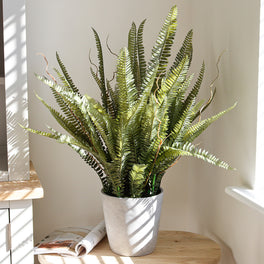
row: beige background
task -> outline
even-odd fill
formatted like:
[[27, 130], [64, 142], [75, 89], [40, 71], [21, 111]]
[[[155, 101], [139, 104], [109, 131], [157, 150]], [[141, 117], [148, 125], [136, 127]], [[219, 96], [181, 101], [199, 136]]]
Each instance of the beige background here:
[[[29, 109], [30, 127], [44, 129], [46, 124], [57, 127], [49, 113], [34, 96], [34, 91], [52, 103], [51, 92], [34, 77], [34, 72], [40, 73], [44, 72], [45, 64], [37, 52], [43, 52], [49, 59], [50, 67], [56, 66], [55, 59], [55, 51], [59, 52], [73, 78], [82, 91], [99, 98], [98, 90], [90, 75], [88, 55], [90, 47], [95, 61], [96, 51], [91, 27], [95, 27], [104, 41], [109, 33], [109, 43], [114, 52], [118, 52], [120, 48], [126, 44], [128, 31], [133, 20], [138, 24], [147, 17], [144, 39], [147, 54], [149, 54], [161, 25], [171, 6], [176, 3], [179, 8], [178, 29], [176, 37], [175, 53], [189, 29], [194, 28], [194, 53], [192, 71], [197, 73], [203, 60], [206, 64], [206, 77], [201, 95], [208, 96], [208, 85], [216, 74], [215, 65], [218, 57], [223, 50], [227, 50], [220, 64], [221, 75], [216, 83], [217, 94], [214, 106], [209, 108], [212, 114], [231, 105], [237, 100], [238, 105], [234, 111], [214, 125], [197, 141], [202, 146], [231, 163], [238, 171], [226, 171], [192, 159], [183, 159], [165, 175], [162, 185], [164, 189], [164, 201], [160, 229], [185, 230], [201, 233], [217, 239], [223, 247], [223, 263], [228, 264], [259, 264], [264, 262], [264, 220], [264, 216], [247, 207], [225, 194], [225, 187], [231, 185], [252, 184], [254, 180], [257, 88], [258, 43], [259, 1], [237, 0], [187, 0], [183, 1], [159, 0], [113, 0], [109, 1], [97, 0], [45, 0], [27, 0], [27, 30]], [[39, 241], [46, 234], [58, 226], [95, 224], [103, 217], [100, 196], [100, 183], [95, 173], [69, 148], [35, 135], [30, 135], [30, 146], [31, 156], [45, 190], [45, 199], [34, 201], [35, 242]], [[105, 61], [109, 79], [115, 64], [115, 58], [105, 50], [106, 56]]]

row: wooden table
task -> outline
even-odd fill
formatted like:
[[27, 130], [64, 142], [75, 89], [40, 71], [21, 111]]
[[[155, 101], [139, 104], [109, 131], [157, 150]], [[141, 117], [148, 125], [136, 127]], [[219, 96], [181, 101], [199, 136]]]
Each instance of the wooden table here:
[[160, 231], [159, 233], [157, 245], [155, 250], [152, 254], [140, 257], [124, 257], [114, 254], [110, 249], [108, 243], [107, 238], [103, 239], [89, 254], [82, 258], [75, 258], [69, 257], [67, 258], [56, 255], [39, 255], [38, 258], [41, 264], [95, 264], [217, 264], [220, 259], [221, 251], [219, 245], [215, 242], [206, 237], [193, 233], [178, 231]]
[[28, 180], [14, 181], [8, 181], [0, 182], [0, 201], [6, 201], [23, 200], [27, 200], [43, 198], [44, 194], [44, 192], [41, 184], [34, 167], [32, 162], [30, 162], [30, 179]]

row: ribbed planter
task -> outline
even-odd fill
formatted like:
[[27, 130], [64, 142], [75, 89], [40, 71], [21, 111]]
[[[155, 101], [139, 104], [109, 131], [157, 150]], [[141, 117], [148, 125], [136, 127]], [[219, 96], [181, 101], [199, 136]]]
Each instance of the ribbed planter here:
[[102, 192], [102, 201], [107, 234], [111, 250], [116, 253], [123, 256], [141, 256], [149, 254], [153, 252], [155, 248], [157, 239], [163, 195], [162, 189], [159, 194], [154, 196], [143, 198], [119, 198], [107, 195]]

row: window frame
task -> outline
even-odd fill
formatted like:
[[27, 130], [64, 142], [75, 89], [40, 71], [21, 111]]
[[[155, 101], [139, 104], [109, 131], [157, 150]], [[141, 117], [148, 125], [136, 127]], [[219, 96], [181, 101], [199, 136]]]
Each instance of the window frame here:
[[226, 193], [230, 195], [236, 199], [257, 210], [262, 213], [264, 213], [264, 160], [263, 162], [264, 154], [264, 91], [264, 0], [260, 0], [260, 5], [259, 43], [258, 75], [258, 88], [257, 111], [256, 144], [256, 150], [255, 171], [254, 180], [251, 188], [244, 187], [230, 186], [225, 189]]

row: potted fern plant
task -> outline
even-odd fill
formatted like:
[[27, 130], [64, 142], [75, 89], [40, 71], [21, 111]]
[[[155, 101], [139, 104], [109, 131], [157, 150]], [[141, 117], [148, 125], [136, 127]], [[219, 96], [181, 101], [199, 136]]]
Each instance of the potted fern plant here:
[[163, 192], [161, 188], [161, 182], [166, 170], [173, 166], [183, 156], [191, 156], [197, 158], [226, 169], [232, 169], [229, 165], [206, 151], [195, 146], [192, 142], [211, 124], [234, 107], [233, 106], [215, 115], [205, 119], [201, 119], [201, 113], [206, 110], [213, 100], [214, 91], [207, 102], [196, 100], [201, 86], [205, 68], [203, 63], [194, 85], [190, 85], [194, 75], [187, 74], [192, 60], [192, 29], [187, 35], [171, 66], [167, 68], [177, 24], [177, 7], [173, 6], [167, 16], [152, 50], [150, 62], [146, 63], [144, 54], [143, 37], [144, 20], [138, 27], [133, 23], [128, 35], [128, 47], [122, 48], [118, 56], [115, 77], [115, 86], [105, 77], [102, 47], [98, 33], [93, 29], [97, 48], [99, 65], [95, 72], [91, 67], [91, 73], [101, 92], [101, 103], [86, 95], [82, 95], [74, 83], [60, 57], [56, 54], [57, 59], [60, 70], [56, 69], [57, 79], [50, 74], [46, 77], [37, 75], [38, 78], [50, 88], [62, 112], [59, 112], [49, 105], [41, 98], [37, 96], [67, 133], [63, 134], [49, 127], [49, 133], [29, 128], [27, 130], [36, 134], [51, 138], [62, 144], [66, 144], [76, 151], [85, 162], [95, 170], [102, 183], [103, 204], [108, 238], [113, 251], [122, 255], [135, 256], [147, 254], [153, 251], [156, 241], [156, 234], [158, 230], [160, 209]]

